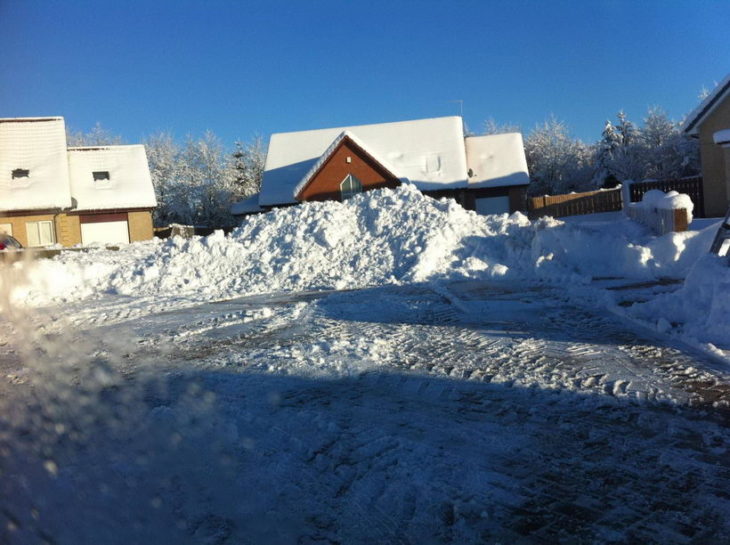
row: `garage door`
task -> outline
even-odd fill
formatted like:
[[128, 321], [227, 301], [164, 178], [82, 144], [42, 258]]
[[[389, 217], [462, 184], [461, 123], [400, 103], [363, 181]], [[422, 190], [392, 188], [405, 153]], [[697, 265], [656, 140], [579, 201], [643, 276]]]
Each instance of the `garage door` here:
[[510, 204], [508, 196], [497, 196], [495, 197], [479, 198], [475, 199], [475, 208], [478, 213], [484, 215], [510, 213]]
[[81, 216], [81, 232], [82, 244], [110, 244], [129, 243], [129, 234], [128, 223], [126, 214], [108, 214], [104, 215]]

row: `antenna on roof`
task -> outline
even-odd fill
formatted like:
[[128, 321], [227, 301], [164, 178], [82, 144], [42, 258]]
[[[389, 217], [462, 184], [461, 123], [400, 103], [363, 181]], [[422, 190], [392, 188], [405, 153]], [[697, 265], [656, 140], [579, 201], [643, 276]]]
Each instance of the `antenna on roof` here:
[[459, 114], [463, 119], [463, 102], [465, 102], [461, 99], [457, 99], [459, 100], [451, 100], [448, 102], [453, 103], [458, 103], [459, 105], [460, 110]]

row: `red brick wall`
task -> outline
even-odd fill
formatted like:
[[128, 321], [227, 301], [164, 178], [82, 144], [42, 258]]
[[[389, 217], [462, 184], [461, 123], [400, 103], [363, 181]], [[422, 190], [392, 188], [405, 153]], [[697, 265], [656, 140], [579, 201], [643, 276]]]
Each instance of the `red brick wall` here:
[[[386, 187], [391, 188], [397, 187], [401, 182], [393, 177], [374, 160], [357, 146], [348, 140], [344, 140], [339, 147], [304, 189], [298, 194], [298, 200], [309, 201], [340, 200], [340, 184], [348, 174], [352, 174], [362, 183], [364, 191]], [[347, 162], [347, 157], [351, 157], [351, 163]]]

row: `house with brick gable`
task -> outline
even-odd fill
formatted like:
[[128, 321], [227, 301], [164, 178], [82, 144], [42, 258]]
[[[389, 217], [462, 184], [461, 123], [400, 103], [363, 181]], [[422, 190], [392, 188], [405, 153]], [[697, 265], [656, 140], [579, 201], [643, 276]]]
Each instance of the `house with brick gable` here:
[[63, 246], [130, 242], [149, 239], [153, 237], [152, 211], [157, 205], [144, 147], [139, 145], [80, 147], [67, 147], [65, 125], [63, 117], [0, 119], [0, 231], [13, 236], [26, 247], [38, 247], [59, 244]]
[[682, 127], [684, 133], [699, 140], [702, 171], [705, 214], [709, 217], [724, 216], [730, 206], [730, 75], [728, 75], [701, 103], [685, 120]]
[[514, 133], [485, 136], [465, 136], [461, 116], [272, 134], [270, 139], [261, 190], [259, 194], [233, 205], [231, 210], [234, 215], [241, 216], [308, 201], [343, 200], [361, 192], [381, 188], [393, 188], [403, 183], [412, 183], [425, 194], [437, 197], [451, 197], [466, 208], [483, 214], [506, 213], [525, 209], [525, 194], [529, 179], [521, 133]]

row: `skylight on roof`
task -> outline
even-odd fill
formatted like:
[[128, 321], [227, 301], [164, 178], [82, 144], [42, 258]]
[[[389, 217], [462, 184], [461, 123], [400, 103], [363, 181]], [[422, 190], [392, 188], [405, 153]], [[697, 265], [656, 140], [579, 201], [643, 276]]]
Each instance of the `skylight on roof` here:
[[16, 179], [29, 178], [29, 169], [24, 169], [19, 168], [12, 170], [12, 179], [14, 180]]

